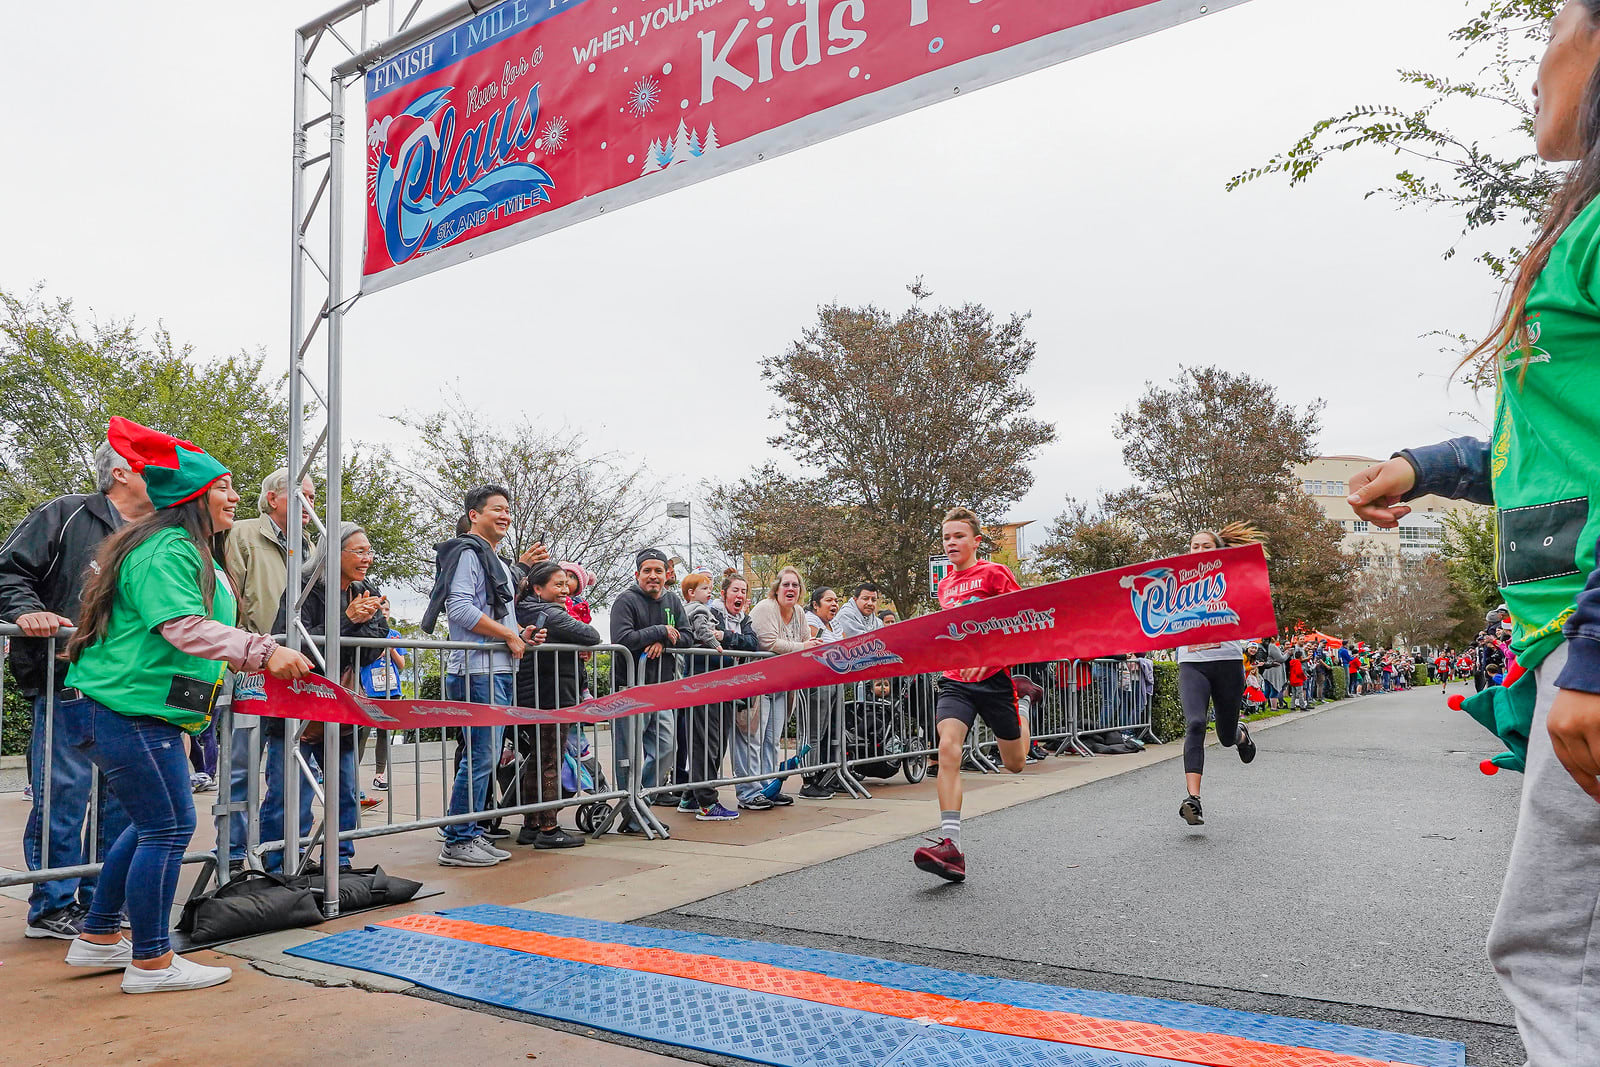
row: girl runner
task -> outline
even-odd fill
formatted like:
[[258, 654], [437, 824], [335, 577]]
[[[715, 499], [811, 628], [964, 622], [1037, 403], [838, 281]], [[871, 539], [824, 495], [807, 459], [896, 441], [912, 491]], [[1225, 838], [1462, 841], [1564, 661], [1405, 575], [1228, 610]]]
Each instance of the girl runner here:
[[1498, 582], [1516, 625], [1513, 645], [1523, 672], [1509, 689], [1496, 694], [1496, 711], [1515, 718], [1508, 741], [1526, 729], [1526, 771], [1515, 838], [1488, 949], [1533, 1067], [1594, 1062], [1600, 1003], [1600, 688], [1600, 506], [1600, 421], [1594, 399], [1600, 389], [1600, 313], [1593, 283], [1600, 266], [1600, 0], [1569, 0], [1554, 18], [1534, 89], [1536, 151], [1545, 161], [1572, 161], [1548, 207], [1540, 234], [1517, 267], [1515, 281], [1488, 338], [1472, 355], [1492, 359], [1498, 381], [1493, 441], [1465, 438], [1409, 450], [1352, 477], [1350, 502], [1359, 518], [1392, 529], [1410, 509], [1402, 502], [1431, 492], [1497, 507]]
[[[1240, 709], [1245, 694], [1244, 641], [1229, 641], [1179, 648], [1179, 693], [1186, 723], [1184, 765], [1188, 797], [1180, 804], [1179, 815], [1192, 826], [1205, 824], [1200, 796], [1208, 719], [1208, 707], [1214, 708], [1217, 737], [1224, 747], [1236, 746], [1243, 763], [1253, 762], [1257, 749], [1248, 731], [1240, 721]], [[1242, 523], [1230, 523], [1219, 532], [1199, 531], [1191, 536], [1189, 547], [1191, 554], [1260, 542], [1260, 533]]]
[[[1031, 744], [1027, 722], [1020, 713], [1012, 679], [1003, 666], [985, 666], [945, 672], [939, 684], [935, 716], [939, 752], [937, 790], [941, 813], [941, 838], [936, 844], [916, 849], [913, 859], [916, 866], [953, 882], [965, 879], [965, 858], [960, 846], [960, 819], [962, 799], [961, 764], [966, 737], [975, 719], [981, 716], [995, 734], [1004, 766], [1014, 774], [1022, 773]], [[977, 559], [981, 527], [977, 516], [970, 510], [959, 506], [948, 511], [942, 526], [942, 544], [953, 568], [938, 584], [938, 603], [942, 610], [1020, 590], [1021, 586], [1007, 566]]]

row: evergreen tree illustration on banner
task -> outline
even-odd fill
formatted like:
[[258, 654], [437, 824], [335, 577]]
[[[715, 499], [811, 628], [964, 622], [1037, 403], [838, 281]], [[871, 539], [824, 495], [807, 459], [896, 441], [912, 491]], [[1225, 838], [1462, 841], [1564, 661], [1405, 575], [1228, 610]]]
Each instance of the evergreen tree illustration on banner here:
[[665, 169], [674, 164], [700, 157], [720, 147], [714, 125], [709, 125], [703, 138], [698, 131], [687, 126], [681, 118], [676, 131], [670, 140], [664, 142], [653, 139], [646, 151], [641, 176]]

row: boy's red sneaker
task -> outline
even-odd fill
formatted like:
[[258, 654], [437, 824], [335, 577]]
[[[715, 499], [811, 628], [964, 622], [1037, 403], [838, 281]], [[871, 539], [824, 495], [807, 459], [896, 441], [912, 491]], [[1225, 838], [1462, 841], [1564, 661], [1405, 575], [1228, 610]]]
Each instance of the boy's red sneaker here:
[[918, 868], [954, 882], [964, 881], [965, 869], [964, 855], [948, 837], [934, 845], [919, 847], [914, 854], [913, 861]]

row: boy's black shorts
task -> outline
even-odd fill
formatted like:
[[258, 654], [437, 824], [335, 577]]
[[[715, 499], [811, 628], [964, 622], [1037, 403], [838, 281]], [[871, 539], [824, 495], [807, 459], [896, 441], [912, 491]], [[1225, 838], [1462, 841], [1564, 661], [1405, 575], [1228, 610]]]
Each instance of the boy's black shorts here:
[[970, 729], [976, 718], [981, 717], [999, 740], [1015, 740], [1021, 737], [1021, 726], [1015, 690], [1008, 672], [1003, 670], [988, 678], [974, 684], [943, 678], [939, 682], [936, 706], [936, 722], [947, 719], [956, 719], [965, 723]]

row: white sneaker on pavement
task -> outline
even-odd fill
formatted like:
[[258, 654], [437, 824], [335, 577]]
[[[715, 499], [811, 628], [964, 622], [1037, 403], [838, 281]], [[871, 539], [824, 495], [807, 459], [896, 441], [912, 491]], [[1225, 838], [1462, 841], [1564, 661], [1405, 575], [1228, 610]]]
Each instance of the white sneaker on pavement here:
[[71, 966], [102, 969], [120, 969], [129, 966], [132, 960], [132, 944], [127, 938], [120, 938], [117, 943], [110, 945], [92, 943], [79, 938], [70, 943], [66, 956], [66, 963]]
[[461, 867], [490, 867], [500, 862], [499, 858], [479, 847], [477, 839], [458, 842], [447, 842], [442, 848], [437, 861], [439, 865]]
[[231, 968], [200, 965], [174, 953], [170, 966], [153, 970], [135, 967], [131, 963], [126, 967], [121, 984], [122, 991], [130, 994], [201, 989], [227, 982], [232, 976]]
[[498, 848], [486, 837], [481, 835], [474, 839], [474, 843], [483, 851], [492, 856], [497, 860], [503, 860], [511, 858], [512, 853]]

